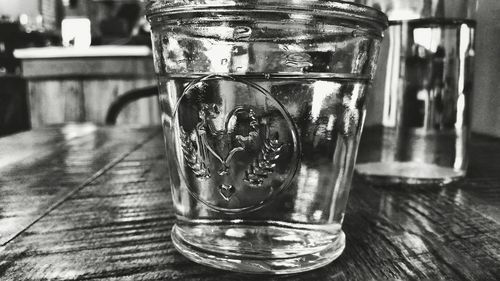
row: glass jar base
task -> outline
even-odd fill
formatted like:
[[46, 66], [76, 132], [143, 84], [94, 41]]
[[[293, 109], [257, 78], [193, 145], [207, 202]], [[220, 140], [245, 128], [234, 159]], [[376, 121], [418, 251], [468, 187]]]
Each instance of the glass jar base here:
[[378, 185], [387, 184], [427, 185], [445, 185], [459, 180], [465, 176], [465, 171], [461, 170], [457, 170], [450, 167], [444, 167], [433, 164], [413, 162], [372, 162], [370, 163], [364, 163], [356, 165], [355, 169], [356, 173], [368, 181]]
[[[290, 253], [286, 255], [273, 256], [272, 253], [275, 249], [269, 249], [269, 255], [262, 254], [258, 256], [245, 254], [243, 250], [241, 254], [231, 253], [225, 253], [221, 250], [216, 252], [202, 248], [189, 242], [184, 239], [182, 230], [175, 224], [172, 230], [172, 240], [174, 245], [179, 252], [189, 259], [200, 264], [212, 267], [236, 272], [262, 274], [290, 274], [308, 271], [321, 267], [328, 264], [340, 256], [345, 247], [345, 234], [341, 229], [335, 239], [330, 241], [328, 245], [315, 252], [311, 252], [301, 255]], [[248, 228], [256, 228], [249, 225]], [[241, 230], [241, 225], [238, 229]]]

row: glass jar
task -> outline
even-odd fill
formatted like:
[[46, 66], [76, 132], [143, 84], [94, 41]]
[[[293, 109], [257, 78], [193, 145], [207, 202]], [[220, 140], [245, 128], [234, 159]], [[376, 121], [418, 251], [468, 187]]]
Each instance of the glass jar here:
[[164, 1], [150, 1], [148, 10], [152, 31], [155, 66], [159, 81], [160, 101], [173, 200], [177, 221], [172, 231], [172, 239], [176, 248], [189, 259], [209, 266], [243, 272], [280, 274], [301, 272], [323, 266], [338, 257], [345, 247], [345, 235], [341, 229], [364, 116], [365, 90], [373, 75], [383, 31], [387, 23], [385, 15], [377, 10], [358, 5], [333, 1], [236, 0], [196, 1]]
[[390, 1], [372, 0], [359, 1], [375, 7], [387, 13], [390, 23], [380, 57], [380, 66], [369, 95], [368, 114], [362, 145], [356, 171], [370, 181], [379, 184], [446, 184], [465, 177], [468, 161], [467, 151], [470, 129], [470, 102], [472, 91], [475, 32], [475, 23], [474, 16], [477, 4], [476, 0], [423, 0], [417, 1], [395, 0]]

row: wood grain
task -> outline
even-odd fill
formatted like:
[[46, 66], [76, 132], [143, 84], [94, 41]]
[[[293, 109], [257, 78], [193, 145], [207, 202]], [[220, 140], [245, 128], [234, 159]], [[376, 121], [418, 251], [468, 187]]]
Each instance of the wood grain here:
[[[108, 108], [117, 96], [135, 88], [155, 85], [156, 81], [154, 73], [153, 60], [150, 56], [143, 57], [64, 58], [50, 59], [26, 59], [22, 61], [23, 67], [23, 75], [28, 81], [31, 122], [33, 128], [38, 128], [46, 125], [70, 122], [92, 122], [103, 126]], [[154, 125], [159, 124], [159, 107], [157, 98], [146, 98], [127, 106], [117, 120], [117, 124], [140, 125]]]
[[[104, 124], [107, 111], [113, 100], [118, 96], [132, 89], [153, 85], [156, 83], [154, 79], [122, 79], [91, 79], [75, 80], [71, 79], [45, 80], [35, 80], [29, 82], [31, 122], [33, 127], [36, 128], [51, 124], [58, 124], [68, 122], [81, 122], [88, 121], [97, 124]], [[149, 125], [159, 124], [159, 105], [156, 97], [152, 97], [139, 100], [123, 109], [117, 121], [117, 124]]]
[[[160, 124], [159, 119], [160, 117], [158, 97], [150, 97], [148, 98], [144, 98], [130, 104], [123, 109], [117, 119], [117, 124], [128, 124], [143, 125]], [[144, 79], [129, 81], [123, 81], [120, 83], [116, 83], [119, 93], [122, 94], [132, 89], [140, 88], [148, 86], [155, 85], [156, 81]], [[101, 125], [105, 118], [102, 118], [100, 123]], [[107, 111], [110, 104], [108, 104], [106, 110]]]
[[68, 125], [51, 132], [49, 129], [25, 133], [0, 140], [0, 157], [1, 161], [0, 168], [0, 211], [0, 245], [5, 244], [36, 220], [60, 200], [94, 176], [135, 147], [143, 141], [142, 137], [136, 139], [134, 133], [124, 129], [98, 129], [92, 125]]
[[[157, 82], [153, 79], [135, 79], [131, 80], [117, 79], [108, 79], [104, 80], [83, 80], [83, 90], [85, 98], [84, 103], [84, 110], [86, 114], [86, 120], [98, 124], [104, 124], [105, 118], [109, 107], [115, 98], [129, 90], [152, 85]], [[159, 124], [159, 107], [157, 97], [152, 97], [139, 100], [123, 109], [117, 120], [117, 124], [151, 125], [155, 124]]]
[[67, 93], [61, 91], [62, 85], [55, 81], [41, 81], [34, 83], [28, 83], [30, 114], [31, 123], [33, 128], [39, 127], [45, 124], [52, 124], [64, 122], [65, 106], [65, 94]]
[[[499, 167], [500, 141], [482, 137], [474, 138], [470, 177], [463, 182], [444, 188], [391, 188], [373, 187], [355, 178], [344, 224], [347, 237], [347, 248], [340, 258], [324, 268], [303, 274], [279, 277], [243, 275], [213, 269], [192, 263], [175, 251], [170, 239], [170, 232], [174, 219], [162, 140], [159, 135], [147, 141], [152, 130], [132, 130], [125, 132], [114, 129], [100, 129], [87, 136], [98, 142], [110, 142], [116, 145], [96, 154], [94, 160], [103, 164], [117, 158], [108, 156], [130, 151], [126, 156], [117, 161], [104, 172], [87, 182], [63, 202], [0, 249], [0, 276], [2, 280], [206, 280], [463, 280], [498, 280], [500, 273], [500, 223], [490, 215], [500, 213], [498, 185], [500, 181], [499, 170], [485, 170], [486, 166]], [[94, 164], [80, 158], [90, 153], [76, 152], [88, 146], [81, 144], [60, 154], [26, 164], [26, 169], [37, 171], [32, 178], [43, 178], [39, 166], [56, 160], [69, 162], [80, 161], [79, 170]], [[69, 173], [67, 178], [45, 178], [55, 187], [71, 181]], [[64, 145], [71, 148], [73, 140]], [[482, 208], [486, 206], [491, 208], [485, 212]], [[48, 174], [56, 174], [49, 169]]]
[[23, 71], [23, 76], [29, 79], [58, 79], [62, 77], [66, 78], [83, 77], [91, 78], [102, 77], [110, 78], [117, 77], [136, 77], [145, 78], [154, 77], [153, 57], [148, 56], [146, 57], [109, 57], [105, 58], [101, 57], [91, 58], [68, 58], [26, 59], [22, 61]]
[[118, 95], [121, 94], [119, 87], [120, 82], [118, 82], [115, 80], [107, 79], [109, 80], [87, 80], [83, 85], [83, 91], [85, 94], [84, 102], [84, 106], [86, 114], [87, 121], [92, 122], [96, 124], [102, 124], [103, 120], [105, 120], [106, 113], [109, 106]]
[[[85, 121], [85, 115], [86, 113], [83, 106], [84, 102], [84, 97], [83, 86], [81, 81], [65, 80], [60, 83], [61, 87], [60, 92], [64, 94], [64, 122], [81, 122]], [[49, 108], [49, 110], [53, 110], [56, 108]]]

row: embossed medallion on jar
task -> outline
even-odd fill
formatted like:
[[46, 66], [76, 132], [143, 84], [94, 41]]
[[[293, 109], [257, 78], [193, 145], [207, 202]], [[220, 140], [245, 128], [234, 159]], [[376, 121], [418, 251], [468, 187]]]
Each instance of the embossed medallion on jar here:
[[174, 129], [180, 140], [176, 147], [180, 170], [188, 188], [194, 197], [214, 209], [230, 213], [235, 213], [257, 209], [271, 200], [289, 185], [299, 165], [299, 148], [296, 128], [285, 108], [262, 87], [253, 83], [230, 76], [210, 75], [196, 80], [187, 85], [176, 106], [174, 119], [176, 123]]

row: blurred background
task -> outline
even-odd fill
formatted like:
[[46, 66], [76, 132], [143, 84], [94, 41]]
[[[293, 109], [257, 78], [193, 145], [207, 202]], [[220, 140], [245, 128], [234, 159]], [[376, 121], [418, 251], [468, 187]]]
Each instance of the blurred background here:
[[[448, 18], [461, 19], [467, 18], [474, 21], [476, 25], [473, 34], [475, 38], [475, 45], [467, 55], [474, 62], [465, 79], [473, 83], [471, 98], [468, 102], [470, 106], [472, 131], [489, 135], [500, 136], [500, 98], [499, 94], [500, 86], [499, 76], [500, 70], [500, 50], [499, 46], [500, 40], [500, 0], [414, 0], [410, 1], [404, 0], [348, 0], [373, 6], [387, 12], [392, 24], [396, 24], [402, 20], [419, 18], [421, 12], [424, 19], [436, 13], [435, 17], [440, 18], [444, 16], [445, 11], [449, 12]], [[366, 125], [378, 125], [382, 122], [384, 106], [389, 104], [384, 102], [384, 80], [378, 81], [379, 77], [384, 79], [384, 74], [387, 70], [388, 54], [389, 47], [400, 44], [401, 37], [392, 38], [388, 29], [383, 43], [373, 90], [370, 94], [367, 106], [367, 114]], [[451, 38], [446, 39], [443, 33], [439, 32], [432, 36], [422, 28], [420, 42], [416, 45], [422, 46], [424, 41], [431, 45], [444, 44], [439, 40], [444, 40], [452, 44], [448, 47], [451, 51], [460, 49], [452, 43]], [[425, 82], [429, 73], [425, 73], [418, 81]], [[415, 105], [409, 111], [418, 111], [418, 103], [415, 99]], [[401, 61], [405, 61], [405, 57], [400, 57]], [[413, 71], [420, 71], [413, 67]], [[404, 76], [399, 78], [405, 80]], [[400, 72], [400, 69], [393, 72]]]
[[[108, 107], [117, 97], [130, 90], [156, 84], [150, 47], [149, 26], [144, 16], [144, 1], [134, 0], [28, 0], [20, 1], [0, 0], [0, 136], [51, 124], [69, 122], [84, 122], [89, 121], [103, 125]], [[145, 125], [158, 123], [157, 100], [150, 98], [131, 104], [120, 115], [117, 123]]]
[[[51, 124], [70, 122], [91, 122], [103, 125], [110, 105], [118, 97], [131, 90], [156, 85], [150, 47], [149, 28], [144, 16], [144, 1], [136, 0], [0, 0], [0, 136]], [[475, 77], [472, 104], [472, 131], [500, 137], [500, 19], [500, 0], [480, 0], [477, 21]], [[117, 123], [133, 125], [151, 125], [159, 123], [157, 100], [153, 97], [129, 104], [118, 118]], [[380, 107], [373, 99], [368, 105], [368, 122], [376, 122]]]

